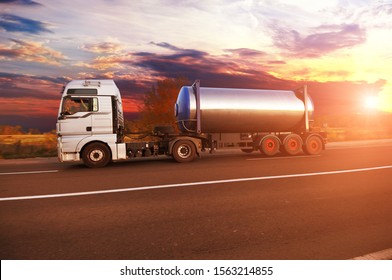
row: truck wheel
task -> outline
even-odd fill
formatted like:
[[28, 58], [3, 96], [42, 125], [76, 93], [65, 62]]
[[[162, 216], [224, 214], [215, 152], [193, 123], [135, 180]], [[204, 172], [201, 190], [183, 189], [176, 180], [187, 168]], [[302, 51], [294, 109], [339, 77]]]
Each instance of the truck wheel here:
[[101, 143], [94, 143], [89, 145], [83, 150], [82, 157], [84, 163], [87, 167], [94, 168], [102, 167], [106, 166], [109, 162], [111, 158], [110, 150], [109, 149], [105, 144]]
[[278, 138], [276, 136], [272, 135], [268, 135], [262, 139], [260, 150], [263, 153], [268, 156], [273, 156], [277, 154], [279, 152], [280, 148], [280, 142]]
[[251, 153], [255, 150], [252, 148], [245, 148], [247, 149], [244, 148], [240, 150], [245, 153]]
[[289, 134], [284, 140], [284, 152], [288, 154], [289, 155], [295, 155], [301, 152], [302, 144], [302, 140], [300, 136], [296, 134]]
[[174, 144], [172, 152], [173, 156], [173, 157], [176, 161], [180, 163], [185, 162], [189, 162], [193, 160], [196, 154], [194, 145], [191, 141], [187, 140], [179, 140]]
[[304, 150], [306, 154], [313, 155], [317, 155], [321, 153], [323, 147], [322, 145], [322, 141], [318, 136], [312, 135], [313, 136], [309, 136], [306, 140], [306, 142], [304, 146]]

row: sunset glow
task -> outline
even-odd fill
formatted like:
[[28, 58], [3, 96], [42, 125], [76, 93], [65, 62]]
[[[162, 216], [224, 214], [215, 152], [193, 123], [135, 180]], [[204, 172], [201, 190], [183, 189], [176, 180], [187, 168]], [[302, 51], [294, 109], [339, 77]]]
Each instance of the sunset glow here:
[[379, 97], [378, 108], [383, 111], [387, 112], [392, 113], [392, 84], [390, 83], [386, 85], [379, 94], [378, 97]]
[[375, 96], [369, 96], [365, 98], [364, 103], [365, 107], [369, 109], [378, 109], [380, 105], [379, 104], [379, 97]]
[[[223, 87], [292, 89], [307, 84], [318, 114], [355, 113], [365, 108], [392, 113], [392, 53], [392, 20], [392, 0], [338, 0], [324, 1], [302, 0], [297, 1], [281, 0], [222, 0], [182, 1], [160, 0], [136, 1], [117, 0], [109, 1], [102, 0], [90, 1], [9, 0], [0, 2], [0, 124], [20, 124], [26, 127], [41, 127], [47, 130], [54, 126], [60, 94], [63, 85], [70, 80], [99, 78], [114, 79], [122, 92], [126, 113], [136, 112], [145, 92], [161, 78], [186, 77], [191, 83], [196, 79], [201, 79], [203, 86]], [[366, 98], [370, 91], [372, 99]]]

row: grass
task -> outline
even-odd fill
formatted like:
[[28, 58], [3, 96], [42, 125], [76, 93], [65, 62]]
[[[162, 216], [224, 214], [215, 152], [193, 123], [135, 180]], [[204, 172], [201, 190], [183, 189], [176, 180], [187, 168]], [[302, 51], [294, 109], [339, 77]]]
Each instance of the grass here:
[[32, 135], [28, 134], [8, 135], [0, 135], [0, 158], [7, 159], [23, 158], [40, 157], [49, 157], [57, 155], [57, 140], [56, 135], [51, 133], [43, 134]]
[[350, 141], [357, 140], [365, 140], [384, 139], [388, 139], [392, 138], [392, 130], [379, 129], [375, 128], [376, 129], [362, 128], [327, 128], [326, 130], [327, 134], [328, 142]]

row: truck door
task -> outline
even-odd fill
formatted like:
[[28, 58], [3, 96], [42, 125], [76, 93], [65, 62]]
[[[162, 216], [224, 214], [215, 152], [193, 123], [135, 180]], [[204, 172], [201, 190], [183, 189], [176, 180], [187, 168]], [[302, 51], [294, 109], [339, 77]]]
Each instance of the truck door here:
[[97, 97], [70, 96], [66, 96], [62, 101], [62, 108], [58, 120], [58, 133], [62, 135], [91, 135], [92, 125], [92, 116], [94, 112], [98, 111], [98, 101]]
[[95, 111], [91, 116], [92, 117], [91, 121], [92, 127], [92, 134], [113, 134], [112, 106], [111, 97], [111, 96], [99, 96], [99, 112]]

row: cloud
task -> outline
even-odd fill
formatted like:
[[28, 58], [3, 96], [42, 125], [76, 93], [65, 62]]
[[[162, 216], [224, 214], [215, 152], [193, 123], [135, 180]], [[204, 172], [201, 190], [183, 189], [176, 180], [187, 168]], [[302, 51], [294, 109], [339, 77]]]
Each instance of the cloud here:
[[62, 53], [54, 50], [50, 48], [43, 46], [41, 43], [10, 39], [11, 43], [8, 45], [0, 44], [0, 60], [20, 60], [30, 62], [34, 62], [46, 64], [56, 65], [60, 65], [66, 58]]
[[123, 48], [124, 47], [120, 44], [116, 42], [102, 42], [100, 43], [94, 43], [86, 44], [82, 45], [81, 49], [82, 49], [89, 52], [98, 53], [111, 53], [109, 54], [120, 52]]
[[[108, 55], [99, 56], [95, 58], [90, 62], [86, 63], [78, 63], [77, 66], [100, 70], [124, 68], [126, 66], [134, 68], [143, 67], [141, 68], [146, 68], [144, 62], [145, 61], [155, 57], [158, 60], [167, 61], [163, 63], [171, 61], [180, 61], [192, 63], [189, 61], [192, 59], [196, 61], [205, 57], [208, 56], [208, 53], [202, 51], [191, 49], [182, 49], [167, 43], [158, 43], [150, 42], [150, 44], [169, 50], [169, 53], [163, 54], [159, 54], [148, 52], [114, 52]], [[91, 46], [91, 49], [97, 50], [102, 49], [106, 46], [109, 48], [109, 46], [105, 44], [98, 44]], [[121, 46], [118, 46], [118, 49], [121, 49]]]
[[366, 26], [368, 28], [373, 28], [390, 29], [391, 25], [390, 16], [392, 13], [392, 3], [382, 3], [385, 1], [369, 1], [365, 4], [360, 2], [352, 2], [347, 5], [340, 5], [331, 11], [335, 17], [341, 18], [343, 21], [348, 22], [360, 23], [362, 26]]
[[380, 4], [375, 6], [370, 12], [371, 12], [373, 16], [377, 17], [381, 16], [388, 15], [388, 16], [392, 14], [392, 4], [390, 3], [386, 3], [384, 4]]
[[261, 67], [249, 67], [246, 62], [253, 66], [252, 60], [256, 57], [266, 56], [266, 53], [256, 50], [244, 48], [238, 49], [229, 49], [224, 51], [232, 53], [232, 56], [224, 55], [212, 55], [206, 52], [192, 49], [183, 49], [167, 43], [153, 43], [153, 44], [173, 51], [168, 54], [162, 54], [142, 52], [132, 54], [134, 59], [131, 63], [141, 68], [150, 73], [149, 76], [162, 77], [185, 77], [191, 80], [201, 79], [204, 86], [244, 87], [245, 84], [248, 88], [261, 88], [264, 86], [275, 86], [282, 83], [282, 80], [276, 78], [264, 71], [259, 69]]
[[316, 28], [315, 33], [305, 36], [301, 35], [298, 31], [288, 28], [277, 26], [272, 27], [274, 33], [273, 38], [275, 46], [283, 50], [288, 51], [294, 56], [301, 57], [320, 57], [331, 52], [342, 49], [354, 47], [354, 46], [365, 43], [366, 39], [366, 31], [357, 24], [342, 24], [338, 25], [323, 25]]
[[[150, 44], [167, 49], [173, 51], [173, 54], [169, 55], [166, 56], [167, 59], [175, 59], [187, 57], [190, 57], [195, 59], [203, 57], [209, 54], [206, 52], [201, 51], [193, 49], [186, 49], [180, 48], [165, 42], [158, 43], [150, 42]], [[145, 53], [140, 53], [136, 54], [141, 56]]]
[[45, 100], [58, 100], [62, 85], [71, 80], [70, 78], [64, 77], [37, 76], [31, 75], [16, 74], [10, 73], [0, 72], [0, 87], [2, 94], [1, 93], [2, 98], [22, 99], [25, 98], [35, 98]]
[[[216, 87], [280, 89], [291, 89], [298, 88], [302, 83], [279, 78], [267, 72], [274, 65], [281, 66], [286, 61], [276, 60], [270, 60], [270, 56], [265, 52], [247, 48], [233, 49], [228, 49], [221, 55], [212, 55], [206, 52], [193, 49], [185, 49], [166, 43], [153, 44], [166, 49], [170, 52], [161, 53], [143, 52], [130, 52], [97, 57], [87, 64], [82, 66], [88, 66], [95, 71], [89, 73], [85, 72], [74, 78], [105, 78], [115, 79], [125, 99], [131, 99], [139, 103], [144, 93], [158, 80], [166, 78], [185, 77], [191, 82], [196, 79], [201, 79], [202, 86]], [[2, 92], [6, 92], [6, 96], [10, 98], [17, 98], [30, 97], [48, 99], [58, 98], [57, 94], [59, 87], [70, 79], [64, 78], [51, 78], [44, 76], [34, 76], [0, 73], [0, 81]], [[325, 90], [325, 85], [322, 95], [315, 92], [315, 100], [328, 100], [319, 103], [317, 107], [326, 108], [338, 100], [340, 95], [334, 95]], [[4, 49], [10, 55], [19, 56], [17, 49]], [[308, 68], [303, 71], [314, 71]], [[319, 99], [320, 95], [325, 99]], [[0, 47], [0, 58], [2, 52]], [[14, 40], [15, 45], [18, 42]], [[352, 97], [354, 100], [355, 93]]]
[[[186, 77], [190, 85], [194, 79], [201, 79], [201, 86], [208, 87], [246, 88], [262, 89], [295, 89], [301, 87], [304, 82], [280, 79], [270, 74], [261, 67], [257, 67], [252, 60], [259, 54], [266, 64], [281, 64], [285, 61], [271, 61], [268, 54], [259, 53], [255, 50], [247, 49], [234, 49], [229, 52], [239, 55], [212, 55], [208, 53], [192, 49], [184, 49], [168, 44], [159, 45], [168, 49], [169, 53], [130, 52], [123, 55], [110, 55], [93, 61], [92, 63], [110, 63], [119, 65], [114, 71], [95, 71], [91, 73], [80, 73], [80, 77], [72, 78], [109, 78], [114, 79], [121, 91], [127, 116], [132, 118], [146, 91], [159, 80], [166, 78]], [[59, 103], [61, 87], [71, 78], [26, 75], [6, 73], [0, 73], [1, 107], [0, 114], [3, 119], [8, 118], [16, 112], [14, 119], [24, 116], [35, 116], [53, 120], [52, 124], [47, 124], [45, 130], [52, 129]], [[351, 113], [358, 109], [358, 93], [365, 89], [377, 91], [380, 85], [363, 82], [358, 83], [348, 82], [331, 82], [325, 83], [309, 82], [309, 92], [314, 101], [317, 114]], [[25, 120], [25, 124], [35, 127], [35, 123]], [[7, 108], [4, 104], [11, 104]]]
[[[208, 53], [195, 50], [184, 49], [165, 43], [159, 43], [169, 49], [174, 53], [167, 54], [151, 53], [144, 52], [132, 54], [133, 60], [129, 61], [124, 60], [120, 63], [127, 67], [128, 63], [138, 67], [142, 70], [145, 76], [154, 77], [158, 79], [166, 78], [185, 77], [191, 82], [196, 79], [201, 79], [201, 86], [212, 87], [245, 88], [262, 89], [295, 89], [300, 87], [307, 83], [309, 86], [309, 92], [314, 101], [317, 114], [355, 113], [359, 110], [358, 99], [358, 95], [364, 90], [372, 90], [376, 91], [380, 89], [381, 85], [379, 81], [374, 83], [341, 81], [343, 82], [309, 82], [281, 79], [267, 72], [269, 65], [281, 65], [287, 62], [279, 60], [269, 60], [270, 56], [266, 53], [260, 51], [249, 49], [235, 49], [230, 51], [235, 56], [219, 55], [212, 55]], [[253, 61], [255, 58], [263, 63], [268, 64], [264, 68]], [[126, 85], [132, 77], [128, 77], [122, 82]], [[331, 73], [332, 74], [347, 75], [347, 73]], [[310, 68], [305, 71], [315, 71]], [[193, 54], [197, 54], [195, 60]], [[147, 87], [148, 83], [142, 85]], [[131, 90], [128, 94], [132, 95]]]
[[118, 55], [112, 54], [114, 55], [103, 56], [99, 56], [95, 58], [90, 62], [82, 62], [75, 64], [76, 66], [89, 68], [90, 69], [102, 70], [113, 69], [118, 69], [116, 70], [123, 68], [122, 64], [130, 59], [130, 56], [127, 54], [122, 54]]
[[47, 24], [40, 21], [30, 19], [10, 14], [0, 14], [0, 28], [6, 30], [4, 31], [13, 32], [19, 32], [33, 34], [39, 34], [47, 32], [48, 33], [52, 33], [52, 31], [47, 28]]
[[[271, 75], [267, 71], [286, 62], [275, 59], [265, 52], [259, 50], [247, 48], [225, 49], [223, 54], [212, 55], [207, 52], [194, 49], [181, 48], [166, 42], [155, 43], [151, 41], [149, 44], [165, 50], [164, 52], [125, 52], [115, 53], [104, 56], [99, 56], [88, 62], [78, 63], [77, 66], [100, 71], [95, 73], [95, 77], [99, 76], [107, 78], [134, 80], [139, 82], [132, 87], [139, 93], [143, 93], [158, 79], [180, 77], [185, 77], [191, 80], [198, 79], [202, 79], [204, 85], [213, 86], [240, 87], [256, 88], [269, 87], [276, 87], [283, 84], [282, 80]], [[94, 77], [93, 72], [91, 74], [84, 72], [82, 77]], [[90, 45], [91, 49], [99, 49], [101, 45]], [[144, 86], [145, 90], [141, 91]]]
[[64, 77], [36, 76], [0, 72], [0, 124], [17, 125], [21, 125], [25, 128], [38, 128], [43, 131], [49, 131], [55, 128], [56, 117], [60, 99], [62, 86], [71, 79]]
[[151, 42], [149, 44], [165, 50], [164, 52], [121, 52], [117, 54], [112, 54], [104, 56], [99, 56], [88, 62], [78, 64], [78, 66], [92, 69], [92, 73], [84, 72], [79, 74], [83, 78], [87, 77], [96, 78], [108, 78], [115, 79], [121, 89], [123, 97], [128, 98], [132, 97], [136, 100], [141, 100], [144, 93], [158, 80], [168, 78], [184, 77], [192, 81], [196, 79], [201, 79], [204, 86], [226, 87], [269, 88], [282, 88], [280, 87], [290, 88], [285, 81], [274, 77], [263, 70], [259, 62], [265, 60], [265, 68], [268, 69], [274, 64], [278, 65], [285, 62], [277, 61], [270, 61], [270, 57], [264, 52], [248, 48], [232, 49], [225, 50], [224, 54], [212, 55], [201, 50], [183, 48], [164, 42], [157, 43]]
[[154, 43], [156, 42], [151, 41], [150, 44], [153, 45], [164, 48], [175, 51], [184, 50], [173, 45], [166, 42]]
[[273, 65], [282, 65], [286, 64], [286, 62], [281, 60], [271, 60], [267, 61], [268, 64]]
[[2, 0], [0, 3], [3, 4], [19, 5], [30, 6], [41, 6], [43, 5], [39, 3], [34, 1], [28, 0]]
[[230, 53], [233, 54], [237, 55], [241, 57], [249, 58], [258, 57], [262, 57], [268, 55], [265, 52], [253, 49], [245, 48], [240, 48], [236, 49], [226, 49], [225, 51]]

